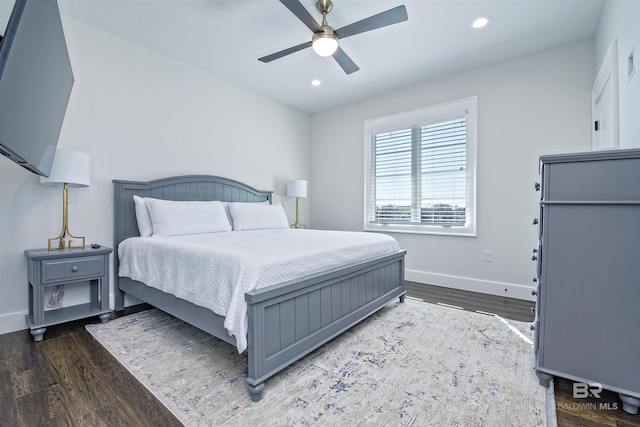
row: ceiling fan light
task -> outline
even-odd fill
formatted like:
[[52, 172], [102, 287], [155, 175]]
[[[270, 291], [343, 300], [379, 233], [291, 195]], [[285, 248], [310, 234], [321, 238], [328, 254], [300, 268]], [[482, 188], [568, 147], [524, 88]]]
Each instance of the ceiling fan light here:
[[486, 27], [490, 22], [491, 18], [487, 16], [481, 16], [476, 19], [472, 22], [471, 27], [474, 29], [480, 29]]
[[326, 33], [319, 35], [313, 39], [312, 46], [313, 50], [321, 57], [328, 57], [334, 54], [338, 47], [338, 41], [336, 37]]

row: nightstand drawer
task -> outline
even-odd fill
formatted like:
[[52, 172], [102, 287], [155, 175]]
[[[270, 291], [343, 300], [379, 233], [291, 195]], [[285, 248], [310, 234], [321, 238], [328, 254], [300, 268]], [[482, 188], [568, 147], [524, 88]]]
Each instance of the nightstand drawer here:
[[92, 256], [90, 257], [85, 257], [70, 259], [50, 260], [42, 262], [42, 284], [50, 283], [68, 279], [75, 280], [104, 274], [104, 267], [105, 265], [104, 256]]

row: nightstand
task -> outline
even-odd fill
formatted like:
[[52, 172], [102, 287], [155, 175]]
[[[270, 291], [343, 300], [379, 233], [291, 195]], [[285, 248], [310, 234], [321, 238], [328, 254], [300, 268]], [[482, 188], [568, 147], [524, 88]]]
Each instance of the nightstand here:
[[[46, 249], [25, 250], [28, 262], [29, 304], [29, 314], [25, 316], [35, 342], [41, 341], [48, 326], [93, 316], [99, 316], [103, 324], [109, 321], [111, 313], [109, 306], [109, 255], [113, 249], [106, 247], [92, 248], [88, 246], [84, 249], [75, 248], [50, 251]], [[88, 282], [89, 302], [45, 311], [45, 305], [44, 294], [47, 287], [78, 282]]]

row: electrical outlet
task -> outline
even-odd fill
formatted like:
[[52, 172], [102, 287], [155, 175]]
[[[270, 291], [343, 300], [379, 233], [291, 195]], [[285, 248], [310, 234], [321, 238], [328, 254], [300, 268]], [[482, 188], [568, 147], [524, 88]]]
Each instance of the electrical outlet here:
[[492, 257], [493, 259], [492, 252], [493, 251], [487, 250], [483, 250], [482, 255], [482, 260], [485, 262], [492, 262]]

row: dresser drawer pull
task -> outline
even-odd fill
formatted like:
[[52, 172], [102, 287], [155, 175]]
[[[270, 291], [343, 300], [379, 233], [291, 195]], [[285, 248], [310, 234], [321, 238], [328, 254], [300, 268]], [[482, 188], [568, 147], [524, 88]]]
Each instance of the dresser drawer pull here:
[[73, 266], [71, 270], [74, 272], [75, 272], [79, 271], [79, 267], [77, 266]]

